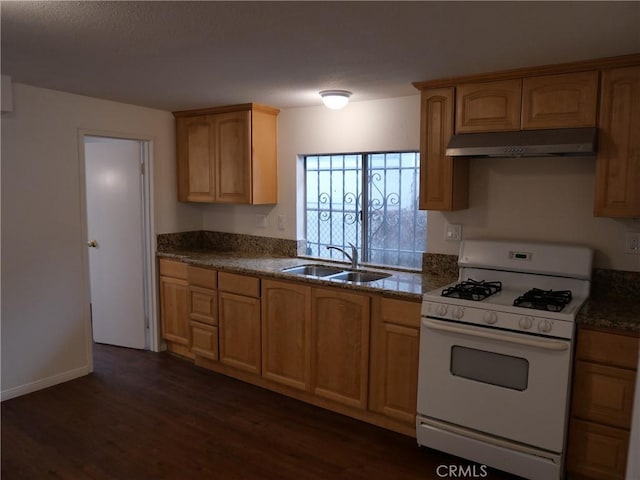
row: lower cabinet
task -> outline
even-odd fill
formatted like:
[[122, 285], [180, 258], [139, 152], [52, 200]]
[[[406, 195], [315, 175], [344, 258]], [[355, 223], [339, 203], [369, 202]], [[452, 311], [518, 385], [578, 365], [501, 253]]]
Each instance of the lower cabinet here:
[[420, 303], [377, 297], [372, 297], [372, 307], [369, 406], [370, 410], [380, 413], [411, 425], [415, 425], [418, 373], [420, 322]]
[[311, 287], [301, 284], [269, 280], [262, 280], [262, 377], [298, 389], [308, 391], [310, 387], [310, 379], [311, 361], [310, 357], [311, 303]]
[[572, 400], [567, 459], [567, 469], [571, 478], [613, 480], [623, 480], [625, 476], [634, 394], [639, 340], [637, 336], [611, 333], [598, 330], [578, 329], [572, 396]]
[[219, 358], [221, 363], [244, 371], [257, 374], [261, 374], [261, 330], [260, 279], [253, 277], [223, 272], [219, 272], [218, 281], [219, 349]]
[[349, 293], [336, 289], [313, 288], [311, 298], [311, 390], [313, 394], [353, 407], [364, 409], [367, 405], [369, 341], [370, 296]]
[[187, 265], [180, 262], [161, 259], [159, 265], [160, 279], [159, 283], [161, 310], [161, 322], [162, 338], [166, 340], [170, 351], [187, 355], [189, 354], [189, 327], [188, 323], [189, 307], [189, 288], [187, 278]]

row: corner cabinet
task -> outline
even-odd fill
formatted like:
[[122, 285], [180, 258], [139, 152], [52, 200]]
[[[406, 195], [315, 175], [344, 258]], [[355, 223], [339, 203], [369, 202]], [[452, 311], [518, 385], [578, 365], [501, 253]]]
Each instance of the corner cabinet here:
[[602, 72], [597, 165], [596, 170], [596, 187], [594, 212], [595, 216], [612, 217], [640, 217], [640, 65], [635, 67], [606, 70]]
[[277, 117], [279, 109], [251, 103], [239, 105], [189, 111], [173, 112], [176, 119], [178, 194], [179, 201], [230, 204], [277, 204]]
[[582, 328], [578, 330], [573, 383], [571, 415], [568, 441], [567, 468], [572, 478], [599, 480], [621, 480], [625, 478], [634, 395], [639, 340], [637, 336]]
[[450, 211], [468, 208], [469, 161], [465, 158], [455, 159], [446, 155], [446, 147], [453, 133], [454, 119], [454, 88], [449, 88], [423, 90], [421, 96], [421, 124], [420, 187], [420, 209]]

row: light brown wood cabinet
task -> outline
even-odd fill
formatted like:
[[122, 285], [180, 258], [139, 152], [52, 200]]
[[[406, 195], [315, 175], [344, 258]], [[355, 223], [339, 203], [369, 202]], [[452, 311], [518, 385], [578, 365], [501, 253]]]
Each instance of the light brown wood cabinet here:
[[218, 361], [218, 341], [217, 286], [217, 271], [193, 266], [187, 266], [187, 278], [189, 286], [189, 317], [190, 349], [194, 356], [196, 365], [206, 366], [208, 361]]
[[595, 216], [614, 217], [640, 217], [640, 134], [640, 66], [631, 67], [605, 70], [602, 74], [597, 163], [596, 172], [595, 203], [594, 212]]
[[420, 309], [422, 305], [418, 302], [411, 302], [374, 296], [372, 300], [372, 313], [370, 359], [369, 409], [411, 425], [415, 425], [418, 374]]
[[356, 408], [363, 409], [367, 408], [370, 311], [370, 296], [344, 292], [336, 289], [313, 288], [312, 292], [311, 351], [311, 390], [313, 394]]
[[421, 120], [420, 193], [420, 208], [426, 210], [433, 210], [450, 211], [468, 208], [468, 179], [469, 161], [465, 158], [454, 159], [445, 154], [447, 145], [453, 133], [454, 111], [454, 88], [449, 88], [423, 90], [421, 94]]
[[160, 280], [159, 284], [162, 337], [166, 340], [169, 350], [174, 352], [188, 355], [189, 347], [189, 290], [187, 278], [187, 265], [180, 262], [160, 259], [159, 264]]
[[638, 354], [639, 337], [582, 328], [578, 331], [572, 395], [572, 401], [567, 460], [567, 471], [578, 478], [617, 480], [624, 479], [631, 422]]
[[311, 357], [311, 287], [301, 284], [271, 280], [262, 280], [262, 377], [298, 389], [308, 391], [310, 387]]
[[245, 371], [259, 375], [261, 371], [261, 333], [260, 280], [254, 277], [223, 272], [218, 272], [218, 301], [219, 339], [219, 358], [221, 363]]
[[277, 204], [277, 109], [257, 104], [243, 104], [233, 106], [178, 112], [173, 112], [176, 119], [178, 181], [178, 197], [179, 201], [216, 203], [247, 204]]
[[574, 73], [523, 78], [521, 127], [523, 130], [536, 129], [595, 127], [598, 95], [598, 71], [587, 71]]
[[520, 121], [522, 94], [522, 79], [466, 84], [461, 84], [456, 87], [456, 104], [455, 127], [456, 133], [511, 131], [520, 129]]

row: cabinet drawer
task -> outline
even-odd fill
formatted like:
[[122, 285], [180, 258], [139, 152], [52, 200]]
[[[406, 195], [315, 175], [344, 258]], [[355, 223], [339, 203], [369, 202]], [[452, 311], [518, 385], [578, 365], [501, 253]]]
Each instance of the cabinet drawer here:
[[534, 77], [523, 79], [522, 129], [570, 128], [585, 127], [594, 127], [596, 123], [597, 97], [598, 90], [598, 71]]
[[385, 298], [381, 298], [380, 305], [380, 315], [383, 322], [396, 324], [416, 328], [420, 328], [421, 312], [421, 303], [398, 300]]
[[629, 433], [620, 429], [608, 427], [574, 419], [570, 423], [568, 452], [567, 459], [567, 470], [572, 474], [582, 475], [589, 478], [608, 480], [623, 480], [625, 476]]
[[456, 133], [511, 131], [520, 129], [522, 81], [518, 79], [502, 81], [459, 85], [456, 89], [456, 106], [455, 129]]
[[217, 289], [217, 271], [205, 268], [190, 266], [188, 266], [187, 273], [187, 277], [190, 285], [191, 285], [208, 289]]
[[215, 291], [191, 286], [189, 287], [190, 297], [190, 319], [205, 323], [212, 325], [217, 325], [217, 296]]
[[631, 421], [633, 404], [635, 380], [635, 372], [618, 368], [577, 361], [574, 382], [572, 409], [573, 416], [613, 426], [629, 429]]
[[242, 275], [234, 274], [226, 272], [218, 272], [218, 286], [219, 290], [236, 294], [254, 297], [260, 297], [260, 279], [258, 278]]
[[159, 262], [159, 272], [161, 276], [165, 276], [182, 279], [187, 279], [187, 265], [181, 262], [172, 260], [160, 259]]
[[635, 370], [637, 368], [638, 356], [639, 337], [611, 333], [585, 329], [579, 329], [576, 350], [576, 359], [588, 361], [626, 368]]
[[191, 344], [191, 350], [195, 355], [216, 361], [218, 360], [218, 328], [213, 326], [192, 321], [190, 322]]

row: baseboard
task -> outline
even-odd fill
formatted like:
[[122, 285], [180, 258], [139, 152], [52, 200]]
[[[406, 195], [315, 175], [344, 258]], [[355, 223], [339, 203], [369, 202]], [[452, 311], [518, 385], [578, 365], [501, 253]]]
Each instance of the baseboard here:
[[87, 375], [91, 372], [90, 365], [85, 365], [85, 366], [64, 372], [60, 374], [49, 377], [33, 382], [28, 383], [20, 386], [0, 391], [0, 401], [6, 400], [27, 394], [62, 383]]

